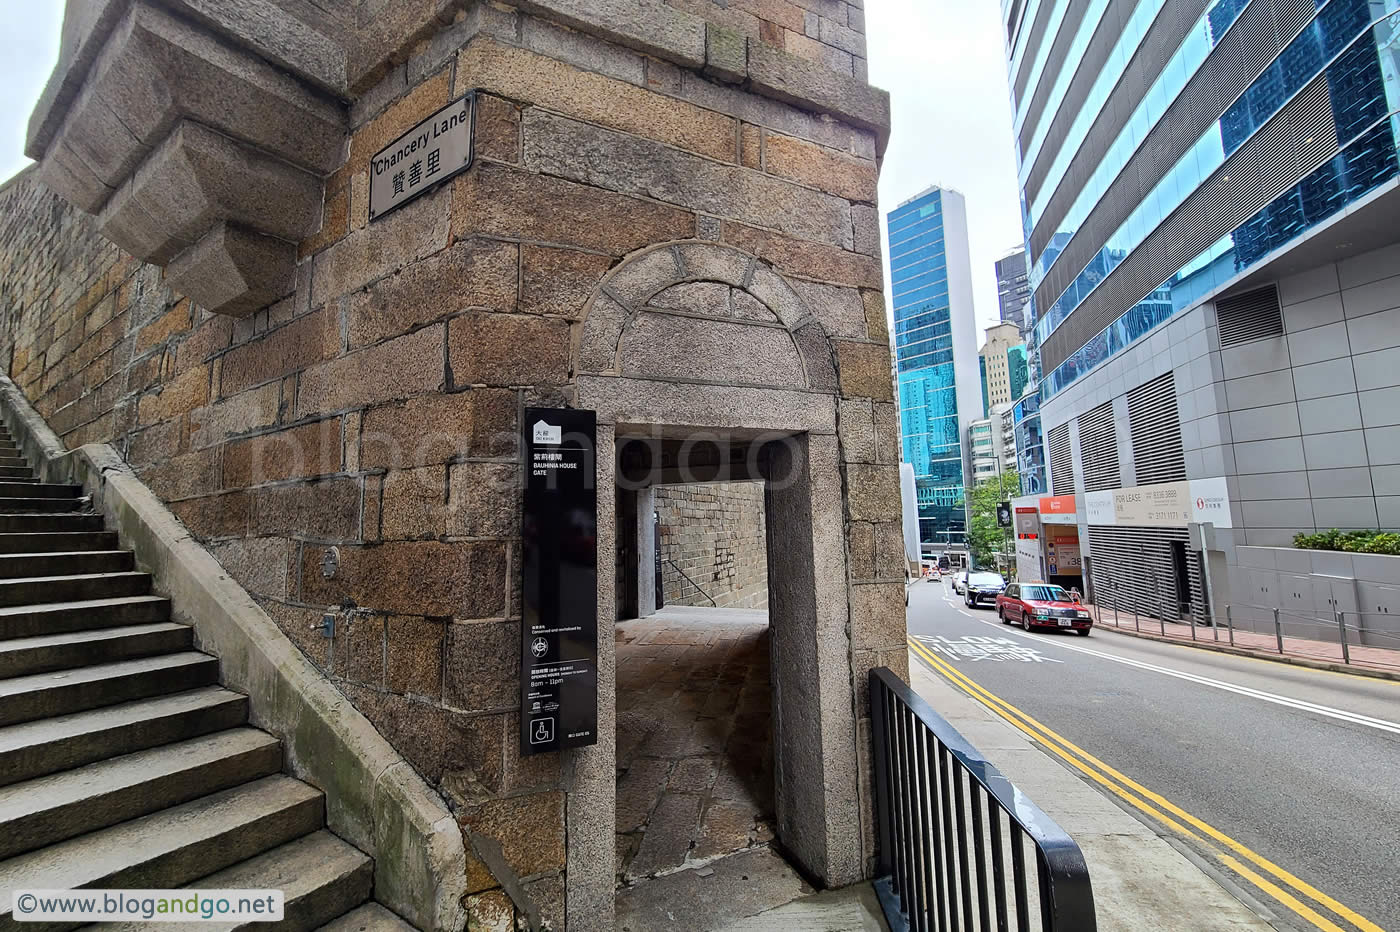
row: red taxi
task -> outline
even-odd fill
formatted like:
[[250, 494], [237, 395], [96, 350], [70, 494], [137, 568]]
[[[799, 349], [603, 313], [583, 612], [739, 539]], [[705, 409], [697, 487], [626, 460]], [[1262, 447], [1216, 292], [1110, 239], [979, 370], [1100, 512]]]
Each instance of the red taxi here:
[[1039, 582], [1010, 584], [997, 598], [997, 611], [1002, 623], [1021, 625], [1027, 632], [1037, 627], [1050, 627], [1072, 630], [1083, 636], [1088, 636], [1094, 622], [1089, 611], [1060, 586]]

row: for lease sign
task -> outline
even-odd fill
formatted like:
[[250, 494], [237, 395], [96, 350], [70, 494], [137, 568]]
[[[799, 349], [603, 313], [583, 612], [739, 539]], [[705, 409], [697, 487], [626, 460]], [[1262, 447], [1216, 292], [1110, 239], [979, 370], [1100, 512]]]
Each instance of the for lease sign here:
[[1191, 524], [1209, 522], [1220, 528], [1231, 528], [1232, 524], [1226, 481], [1222, 476], [1181, 482], [1155, 484], [1115, 490], [1087, 493], [1084, 497], [1087, 524], [1103, 526], [1185, 527]]

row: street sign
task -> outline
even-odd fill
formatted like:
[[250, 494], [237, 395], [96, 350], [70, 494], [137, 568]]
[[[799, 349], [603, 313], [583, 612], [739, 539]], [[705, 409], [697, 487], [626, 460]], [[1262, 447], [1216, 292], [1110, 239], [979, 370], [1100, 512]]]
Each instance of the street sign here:
[[1012, 507], [1010, 502], [1002, 502], [998, 504], [996, 509], [998, 526], [1002, 528], [1011, 528], [1013, 525], [1013, 520]]
[[452, 102], [411, 128], [373, 156], [369, 165], [369, 189], [368, 220], [374, 221], [470, 167], [474, 154], [475, 92]]
[[523, 621], [521, 627], [521, 754], [526, 755], [597, 744], [597, 584], [596, 413], [572, 409], [526, 408], [523, 433], [527, 467], [522, 520]]

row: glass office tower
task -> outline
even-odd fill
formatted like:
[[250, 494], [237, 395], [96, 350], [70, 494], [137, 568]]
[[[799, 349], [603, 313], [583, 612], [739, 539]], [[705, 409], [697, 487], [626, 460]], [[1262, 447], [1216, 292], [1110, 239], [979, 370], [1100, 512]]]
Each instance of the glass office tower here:
[[1186, 310], [1264, 257], [1334, 216], [1396, 175], [1400, 101], [1399, 0], [1217, 0], [1184, 4], [1195, 16], [1164, 0], [1099, 0], [1085, 5], [1063, 0], [1006, 1], [1011, 83], [1039, 363], [1042, 402], [1050, 399], [1176, 313]]
[[958, 192], [935, 187], [900, 205], [887, 216], [895, 333], [894, 337], [904, 458], [915, 470], [921, 540], [929, 550], [964, 547], [966, 528], [964, 492], [970, 466], [964, 441], [969, 423], [981, 416], [981, 393], [971, 286], [971, 273], [964, 199]]
[[[1291, 547], [1295, 533], [1329, 529], [1400, 528], [1400, 211], [1400, 0], [1003, 0], [1013, 126], [1032, 299], [1028, 393], [1014, 407], [1023, 491], [1081, 496], [1080, 537], [1090, 587], [1112, 586], [1120, 603], [1177, 618], [1212, 614], [1211, 602], [1241, 606], [1278, 587], [1251, 582], [1248, 566], [1273, 565], [1244, 548]], [[1134, 501], [1144, 487], [1201, 483], [1182, 513], [1162, 510], [1127, 527], [1105, 502]], [[1213, 536], [1187, 533], [1209, 522]]]
[[998, 284], [999, 317], [1002, 322], [1013, 323], [1022, 331], [1028, 330], [1030, 324], [1028, 310], [1031, 293], [1028, 264], [1025, 249], [1018, 249], [996, 262], [995, 267]]

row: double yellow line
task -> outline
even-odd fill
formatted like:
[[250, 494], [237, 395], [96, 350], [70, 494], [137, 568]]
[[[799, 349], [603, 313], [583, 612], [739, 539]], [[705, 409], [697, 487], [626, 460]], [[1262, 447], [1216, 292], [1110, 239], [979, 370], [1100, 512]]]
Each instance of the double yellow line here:
[[1129, 778], [1012, 705], [982, 687], [912, 638], [907, 639], [911, 650], [938, 673], [1054, 755], [1120, 799], [1214, 856], [1221, 863], [1316, 928], [1331, 932], [1348, 932], [1296, 894], [1327, 910], [1363, 932], [1385, 932], [1378, 925], [1162, 797]]

